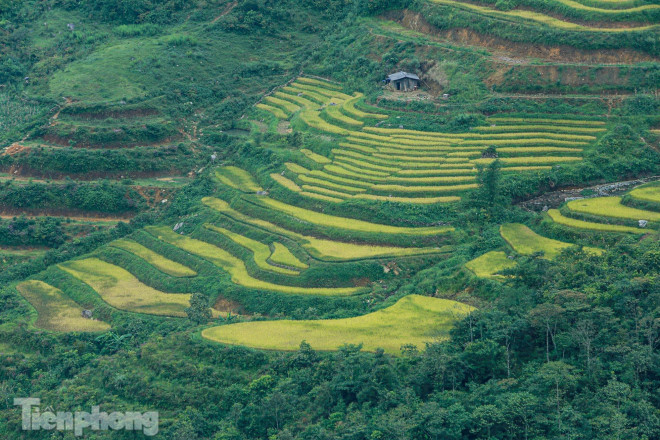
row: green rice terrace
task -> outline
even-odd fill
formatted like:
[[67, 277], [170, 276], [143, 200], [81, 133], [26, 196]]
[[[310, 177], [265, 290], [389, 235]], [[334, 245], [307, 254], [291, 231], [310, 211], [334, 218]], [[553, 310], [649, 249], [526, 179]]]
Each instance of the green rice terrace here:
[[[326, 1], [180, 0], [0, 0], [0, 388], [6, 404], [0, 408], [0, 439], [42, 438], [41, 432], [25, 432], [15, 397], [39, 397], [44, 407], [78, 411], [99, 405], [103, 411], [159, 411], [159, 438], [177, 440], [355, 440], [660, 439], [660, 325], [660, 5], [654, 0], [333, 0]], [[90, 434], [94, 439], [133, 438], [131, 434], [99, 429]], [[74, 435], [57, 429], [52, 439]]]

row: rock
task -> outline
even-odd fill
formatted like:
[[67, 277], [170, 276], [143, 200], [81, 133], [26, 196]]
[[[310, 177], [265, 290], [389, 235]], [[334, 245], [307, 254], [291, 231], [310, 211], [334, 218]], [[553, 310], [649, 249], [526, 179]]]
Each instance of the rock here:
[[86, 319], [92, 319], [92, 310], [89, 310], [87, 309], [82, 311], [81, 316]]
[[266, 191], [260, 190], [262, 191], [257, 191], [256, 194], [260, 196], [264, 196], [268, 195], [268, 192]]
[[638, 223], [639, 227], [642, 228], [646, 228], [646, 227], [648, 223], [648, 221], [646, 220], [639, 220]]
[[182, 228], [185, 225], [183, 224], [185, 223], [182, 222], [178, 223], [174, 226], [173, 231], [175, 231], [175, 232]]
[[547, 212], [549, 209], [550, 208], [546, 205], [544, 205], [542, 209], [543, 212]]

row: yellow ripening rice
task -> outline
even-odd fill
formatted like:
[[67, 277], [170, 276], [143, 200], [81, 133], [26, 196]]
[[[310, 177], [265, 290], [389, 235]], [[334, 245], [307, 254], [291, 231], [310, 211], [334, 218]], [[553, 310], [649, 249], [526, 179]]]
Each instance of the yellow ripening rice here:
[[284, 111], [286, 111], [289, 115], [294, 113], [299, 110], [300, 110], [300, 106], [289, 101], [272, 96], [267, 96], [263, 100], [275, 107], [279, 108]]
[[[499, 139], [504, 138], [508, 139], [529, 138], [536, 138], [541, 137], [550, 139], [569, 140], [575, 140], [592, 141], [598, 138], [592, 135], [577, 135], [570, 133], [533, 132], [521, 132], [499, 133], [477, 133], [471, 132], [469, 133], [462, 133], [460, 138], [453, 139], [453, 144], [462, 140], [479, 139], [477, 140], [494, 139]], [[396, 140], [402, 139], [409, 140], [431, 140], [431, 138], [423, 137], [395, 135], [392, 137]]]
[[[345, 184], [352, 187], [362, 187], [367, 188], [373, 185], [371, 184], [373, 183], [360, 181], [354, 179], [338, 176], [328, 173], [324, 171], [314, 170], [309, 173], [309, 175], [320, 179], [325, 180], [336, 183]], [[298, 177], [304, 181], [301, 176]]]
[[296, 269], [304, 270], [308, 268], [309, 265], [299, 260], [286, 246], [278, 242], [276, 242], [271, 245], [273, 249], [271, 256], [269, 261], [275, 264], [278, 264]]
[[320, 164], [324, 164], [331, 163], [330, 159], [326, 157], [316, 153], [308, 149], [301, 149], [300, 151], [307, 157], [315, 162]]
[[422, 170], [411, 170], [409, 169], [401, 171], [395, 175], [389, 177], [387, 180], [390, 180], [398, 178], [410, 178], [411, 176], [419, 178], [424, 177], [450, 176], [459, 175], [471, 175], [477, 173], [477, 170], [472, 164], [468, 164], [469, 167], [459, 168], [445, 168]]
[[374, 164], [354, 158], [348, 157], [339, 154], [335, 154], [335, 163], [339, 165], [345, 164], [349, 164], [353, 166], [363, 167], [368, 169], [385, 172], [392, 173], [396, 172], [400, 170], [400, 168], [389, 166], [378, 165]]
[[348, 130], [338, 126], [329, 123], [320, 117], [317, 110], [304, 109], [300, 114], [301, 120], [306, 123], [310, 127], [322, 131], [335, 134], [344, 135], [348, 135]]
[[346, 100], [342, 107], [343, 111], [353, 117], [364, 119], [386, 119], [389, 117], [383, 114], [369, 113], [356, 108], [355, 105], [364, 95], [360, 93], [356, 93], [355, 96], [350, 99]]
[[260, 103], [255, 106], [258, 108], [269, 112], [272, 114], [277, 118], [283, 120], [287, 120], [288, 116], [283, 110], [277, 107], [276, 107], [261, 103]]
[[255, 192], [264, 190], [255, 181], [251, 174], [240, 168], [233, 166], [224, 166], [222, 167], [218, 167], [215, 171], [216, 178], [222, 183], [235, 189], [245, 192]]
[[158, 315], [186, 317], [185, 308], [189, 307], [190, 294], [168, 293], [159, 291], [143, 283], [130, 273], [121, 267], [108, 263], [97, 258], [87, 258], [80, 260], [75, 260], [60, 264], [58, 267], [89, 286], [98, 293], [105, 302], [118, 309], [133, 312]]
[[344, 200], [343, 199], [313, 192], [308, 191], [304, 191], [300, 193], [300, 195], [322, 201], [334, 203], [340, 203]]
[[83, 308], [67, 296], [60, 290], [44, 282], [35, 280], [20, 282], [15, 289], [33, 306], [37, 313], [37, 319], [34, 323], [35, 327], [51, 331], [64, 332], [96, 332], [109, 330], [111, 326], [102, 321], [82, 317]]
[[646, 220], [652, 222], [660, 222], [660, 212], [649, 211], [626, 206], [621, 203], [622, 197], [598, 197], [596, 198], [573, 200], [567, 203], [567, 207], [570, 211], [585, 214], [602, 217], [636, 221], [639, 220]]
[[380, 348], [391, 354], [399, 354], [403, 345], [413, 345], [422, 350], [430, 343], [448, 339], [455, 322], [463, 318], [475, 309], [470, 306], [450, 300], [413, 295], [409, 295], [401, 299], [391, 306], [359, 317], [327, 320], [307, 320], [303, 321], [285, 320], [248, 322], [212, 327], [203, 331], [202, 336], [212, 341], [226, 344], [247, 346], [260, 349], [290, 351], [298, 349], [304, 340], [315, 350], [328, 351], [336, 350], [346, 344], [362, 345], [363, 350], [373, 352]]
[[361, 290], [360, 288], [311, 288], [276, 284], [260, 280], [253, 277], [248, 273], [244, 262], [223, 249], [203, 241], [180, 235], [165, 227], [147, 227], [146, 230], [160, 239], [185, 251], [208, 261], [229, 273], [233, 282], [238, 285], [257, 290], [266, 290], [289, 294], [304, 295], [335, 296], [342, 296], [351, 295]]
[[319, 105], [305, 98], [278, 91], [272, 95], [279, 99], [291, 102], [301, 107], [309, 109], [315, 109], [319, 107]]
[[460, 191], [477, 188], [477, 184], [450, 185], [436, 186], [411, 186], [388, 184], [379, 184], [373, 186], [373, 190], [376, 191], [398, 193], [436, 193]]
[[218, 233], [226, 237], [235, 243], [247, 249], [252, 252], [254, 261], [260, 269], [286, 275], [299, 275], [298, 271], [271, 265], [268, 261], [272, 253], [269, 245], [265, 244], [229, 230], [210, 224], [205, 224], [204, 227], [211, 231]]
[[[318, 186], [322, 186], [327, 188], [345, 192], [352, 193], [366, 192], [366, 188], [351, 186], [345, 184], [337, 183], [331, 181], [323, 178], [319, 178], [305, 175], [301, 175], [297, 177], [301, 181], [305, 183]], [[347, 179], [349, 183], [353, 182]]]
[[581, 120], [559, 119], [535, 118], [519, 118], [497, 117], [492, 117], [487, 119], [488, 122], [497, 123], [527, 124], [533, 125], [536, 124], [554, 124], [567, 125], [590, 126], [604, 126], [606, 122], [602, 121]]
[[375, 180], [380, 179], [387, 176], [389, 174], [380, 172], [372, 171], [367, 172], [367, 171], [362, 172], [362, 170], [352, 171], [346, 168], [335, 165], [326, 165], [324, 168], [327, 172], [337, 174], [343, 176], [347, 176], [359, 179], [366, 179]]
[[327, 105], [324, 110], [325, 117], [330, 120], [331, 123], [335, 123], [341, 125], [347, 125], [353, 128], [359, 128], [363, 126], [364, 122], [350, 117], [340, 112], [340, 107], [337, 105]]
[[370, 178], [373, 176], [379, 178], [389, 175], [391, 172], [382, 171], [377, 169], [370, 168], [364, 167], [360, 164], [356, 166], [352, 164], [338, 160], [333, 162], [333, 166], [338, 166], [346, 170], [356, 173], [364, 174], [366, 178]]
[[359, 151], [365, 153], [372, 153], [377, 151], [376, 148], [369, 147], [361, 145], [350, 143], [340, 143], [339, 145], [340, 147]]
[[447, 227], [403, 227], [377, 224], [360, 220], [339, 217], [317, 212], [287, 204], [270, 198], [261, 198], [257, 200], [264, 206], [281, 212], [299, 220], [316, 225], [320, 226], [352, 231], [384, 234], [421, 236], [443, 234], [453, 231], [455, 228]]
[[[537, 234], [525, 225], [516, 223], [509, 223], [500, 226], [500, 233], [503, 239], [518, 253], [524, 255], [531, 255], [542, 252], [545, 259], [554, 259], [565, 249], [576, 245], [548, 238]], [[601, 255], [604, 251], [604, 249], [585, 247], [584, 251], [593, 255]]]
[[487, 16], [508, 20], [513, 20], [520, 19], [533, 22], [558, 29], [574, 31], [593, 32], [621, 33], [638, 32], [657, 28], [656, 25], [622, 28], [607, 28], [586, 26], [566, 21], [563, 21], [548, 15], [526, 10], [520, 10], [502, 11], [468, 3], [464, 3], [451, 0], [431, 0], [432, 2], [455, 7], [466, 10], [474, 11]]
[[349, 95], [345, 94], [336, 90], [332, 90], [327, 88], [304, 83], [297, 81], [293, 83], [292, 82], [291, 86], [301, 90], [310, 91], [317, 94], [325, 96], [327, 102], [332, 98], [337, 98], [345, 101], [353, 98]]
[[328, 81], [305, 77], [300, 77], [295, 80], [301, 83], [314, 85], [315, 86], [319, 86], [328, 89], [341, 90], [341, 85], [334, 83]]
[[404, 163], [407, 161], [415, 161], [427, 163], [443, 163], [445, 159], [444, 157], [424, 156], [409, 156], [397, 155], [380, 153], [376, 153], [372, 156], [398, 161], [402, 161]]
[[485, 132], [501, 132], [505, 131], [509, 132], [542, 131], [558, 132], [579, 133], [583, 134], [586, 133], [597, 133], [605, 131], [605, 128], [565, 126], [551, 125], [503, 125], [499, 126], [483, 126], [475, 127], [474, 130]]
[[502, 148], [497, 148], [498, 153], [512, 154], [516, 154], [541, 153], [539, 154], [548, 153], [570, 153], [581, 154], [584, 150], [577, 148], [555, 147], [504, 147]]
[[632, 190], [629, 194], [633, 199], [654, 203], [660, 203], [660, 184], [649, 184]]
[[354, 198], [372, 200], [392, 202], [398, 203], [421, 204], [448, 203], [460, 201], [461, 197], [455, 196], [429, 197], [403, 197], [385, 196], [369, 194], [358, 194], [353, 196]]
[[319, 105], [324, 105], [328, 102], [329, 98], [320, 94], [307, 90], [299, 89], [295, 87], [288, 86], [280, 89], [281, 92], [302, 97], [311, 101]]
[[162, 272], [175, 277], [192, 277], [198, 275], [195, 271], [181, 264], [171, 260], [134, 241], [126, 239], [120, 239], [109, 243], [109, 246], [115, 247], [131, 253], [141, 258]]
[[[532, 157], [524, 157], [502, 158], [498, 159], [505, 165], [510, 164], [522, 165], [527, 164], [549, 164], [569, 162], [582, 161], [582, 157], [564, 156], [559, 157], [555, 156], [534, 156]], [[475, 164], [487, 165], [494, 161], [494, 159], [485, 158], [483, 159], [477, 159], [471, 161]]]
[[465, 264], [465, 267], [475, 274], [477, 276], [481, 278], [498, 279], [504, 279], [504, 276], [499, 273], [502, 271], [516, 267], [517, 263], [507, 257], [506, 253], [499, 251], [491, 251], [476, 258]]
[[285, 165], [289, 171], [293, 172], [297, 174], [307, 174], [311, 171], [295, 163], [287, 162]]
[[[405, 177], [391, 176], [386, 179], [387, 182], [394, 182], [402, 184], [422, 184], [445, 183], [468, 182], [474, 181], [475, 179], [474, 175], [466, 176], [460, 176], [453, 175], [449, 176], [418, 177]], [[472, 174], [476, 174], [476, 170], [467, 170]]]
[[293, 181], [277, 173], [269, 174], [271, 178], [284, 187], [292, 191], [297, 192], [301, 192], [302, 190], [300, 186]]
[[578, 141], [570, 141], [550, 139], [540, 138], [530, 138], [528, 139], [509, 139], [487, 140], [467, 140], [460, 143], [460, 147], [469, 146], [476, 146], [478, 145], [486, 147], [491, 145], [496, 146], [526, 145], [527, 146], [543, 145], [566, 146], [583, 146], [588, 145], [588, 142]]
[[558, 209], [550, 209], [547, 213], [548, 215], [555, 223], [572, 228], [588, 230], [600, 232], [636, 233], [639, 234], [643, 234], [648, 232], [647, 230], [639, 228], [620, 225], [616, 225], [583, 221], [563, 216]]
[[397, 257], [431, 254], [443, 252], [444, 248], [409, 248], [342, 242], [307, 236], [291, 231], [269, 222], [243, 214], [230, 207], [228, 203], [220, 199], [207, 197], [202, 200], [204, 204], [230, 218], [266, 231], [290, 238], [300, 243], [306, 251], [316, 258], [327, 261], [338, 261], [357, 260], [374, 258]]
[[329, 189], [322, 187], [310, 185], [303, 185], [303, 189], [307, 192], [316, 193], [338, 198], [343, 199], [351, 198], [352, 194], [345, 193], [338, 191]]

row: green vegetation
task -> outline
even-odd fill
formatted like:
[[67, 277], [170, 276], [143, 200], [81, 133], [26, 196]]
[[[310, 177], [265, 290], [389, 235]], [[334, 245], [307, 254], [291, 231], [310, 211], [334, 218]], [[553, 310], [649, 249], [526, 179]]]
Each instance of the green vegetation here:
[[83, 309], [59, 290], [41, 281], [33, 280], [20, 283], [15, 287], [27, 301], [36, 309], [38, 317], [33, 325], [42, 329], [63, 332], [95, 332], [109, 330], [110, 326], [105, 322], [81, 317]]
[[395, 304], [389, 307], [360, 317], [332, 320], [310, 321], [293, 321], [249, 322], [209, 328], [203, 331], [202, 335], [206, 338], [220, 343], [245, 345], [251, 347], [274, 350], [296, 350], [303, 341], [318, 350], [334, 350], [345, 344], [359, 344], [367, 351], [374, 351], [381, 347], [386, 353], [398, 354], [405, 345], [413, 345], [422, 349], [426, 343], [446, 339], [454, 322], [474, 310], [472, 307], [450, 300], [425, 297], [418, 295], [410, 295], [401, 299]]

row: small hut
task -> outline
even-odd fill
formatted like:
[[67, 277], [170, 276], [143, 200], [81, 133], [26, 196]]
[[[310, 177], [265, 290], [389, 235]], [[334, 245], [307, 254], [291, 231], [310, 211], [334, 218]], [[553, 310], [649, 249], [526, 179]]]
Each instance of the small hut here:
[[386, 78], [385, 83], [390, 87], [395, 90], [402, 91], [412, 91], [418, 89], [419, 85], [420, 79], [417, 75], [401, 71], [390, 75]]

